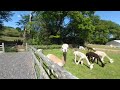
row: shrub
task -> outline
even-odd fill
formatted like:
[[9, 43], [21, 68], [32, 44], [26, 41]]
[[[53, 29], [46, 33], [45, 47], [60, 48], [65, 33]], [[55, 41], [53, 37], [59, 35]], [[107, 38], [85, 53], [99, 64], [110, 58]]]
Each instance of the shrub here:
[[17, 52], [17, 49], [14, 47], [9, 46], [5, 47], [5, 52]]
[[61, 45], [33, 45], [35, 48], [40, 49], [57, 49], [61, 48]]

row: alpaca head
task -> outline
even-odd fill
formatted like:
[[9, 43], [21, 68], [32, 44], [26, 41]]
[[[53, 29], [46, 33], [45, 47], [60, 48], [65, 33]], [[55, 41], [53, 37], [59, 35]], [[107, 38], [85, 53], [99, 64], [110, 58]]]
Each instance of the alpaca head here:
[[69, 44], [63, 44], [61, 49], [62, 49], [63, 52], [67, 52], [69, 46], [67, 45]]
[[114, 62], [113, 59], [110, 59], [110, 63], [113, 63]]
[[93, 48], [94, 53], [96, 50], [96, 48]]
[[95, 64], [90, 64], [90, 69], [92, 70], [94, 65]]
[[102, 64], [102, 67], [106, 66], [104, 65], [106, 64]]

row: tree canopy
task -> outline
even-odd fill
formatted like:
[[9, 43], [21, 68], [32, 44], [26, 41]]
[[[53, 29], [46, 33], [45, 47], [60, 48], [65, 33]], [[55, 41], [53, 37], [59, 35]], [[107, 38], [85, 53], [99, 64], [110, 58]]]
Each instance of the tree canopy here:
[[12, 19], [10, 17], [14, 14], [10, 11], [0, 11], [0, 29], [1, 29], [3, 25], [3, 21], [9, 22], [8, 21]]
[[33, 12], [32, 13], [32, 19], [33, 20], [29, 21], [30, 17], [31, 16], [27, 15], [22, 16], [22, 18], [18, 23], [18, 24], [26, 27], [26, 31], [27, 31], [26, 35], [29, 37], [27, 41], [28, 42], [31, 44], [60, 44], [64, 43], [73, 44], [83, 45], [86, 43], [91, 43], [104, 44], [110, 40], [111, 40], [110, 35], [112, 35], [114, 39], [120, 39], [120, 35], [119, 37], [120, 31], [120, 26], [114, 22], [105, 20], [101, 20], [99, 16], [94, 15], [95, 11], [35, 11]]

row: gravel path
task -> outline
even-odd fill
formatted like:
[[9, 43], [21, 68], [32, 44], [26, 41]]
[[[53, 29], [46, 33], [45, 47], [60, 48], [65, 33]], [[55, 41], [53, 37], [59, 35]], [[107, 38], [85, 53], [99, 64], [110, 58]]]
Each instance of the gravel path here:
[[30, 52], [18, 52], [16, 53], [0, 53], [0, 79], [35, 79], [35, 74], [33, 66], [33, 61], [32, 56]]

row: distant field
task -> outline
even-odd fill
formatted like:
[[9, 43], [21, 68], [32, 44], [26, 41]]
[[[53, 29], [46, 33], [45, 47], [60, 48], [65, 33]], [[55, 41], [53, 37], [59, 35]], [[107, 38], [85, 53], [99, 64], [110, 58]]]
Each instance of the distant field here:
[[111, 47], [108, 45], [99, 45], [91, 44], [87, 44], [91, 47], [96, 48], [106, 49], [113, 50], [120, 50], [120, 48], [116, 47], [116, 48]]
[[23, 38], [19, 37], [12, 37], [4, 36], [0, 36], [0, 41], [10, 41], [19, 40], [23, 40]]
[[[84, 61], [84, 65], [82, 67], [81, 64], [77, 65], [74, 62], [74, 57], [72, 49], [69, 49], [67, 55], [67, 61], [64, 67], [67, 70], [77, 77], [81, 79], [120, 79], [120, 71], [119, 73], [120, 69], [120, 51], [118, 52], [109, 51], [105, 51], [108, 55], [109, 56], [113, 59], [114, 59], [114, 63], [111, 64], [107, 58], [105, 58], [105, 62], [107, 63], [104, 68], [95, 63], [94, 66], [93, 70], [90, 70], [87, 66], [89, 65], [85, 62], [87, 61]], [[46, 56], [49, 53], [53, 54], [59, 57], [60, 59], [62, 56], [62, 51], [61, 53], [60, 49], [47, 49], [43, 50], [43, 52]], [[104, 46], [100, 47], [96, 45], [95, 47], [98, 48], [104, 49]], [[86, 53], [86, 51], [82, 51], [80, 52]], [[112, 50], [114, 50], [113, 47]]]

